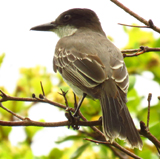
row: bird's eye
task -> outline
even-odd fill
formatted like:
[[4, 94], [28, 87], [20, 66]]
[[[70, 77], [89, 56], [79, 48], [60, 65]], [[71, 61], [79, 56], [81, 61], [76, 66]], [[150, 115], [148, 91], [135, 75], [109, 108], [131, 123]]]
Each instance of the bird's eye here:
[[64, 14], [63, 20], [66, 21], [70, 20], [71, 16], [72, 15], [67, 14], [65, 16]]

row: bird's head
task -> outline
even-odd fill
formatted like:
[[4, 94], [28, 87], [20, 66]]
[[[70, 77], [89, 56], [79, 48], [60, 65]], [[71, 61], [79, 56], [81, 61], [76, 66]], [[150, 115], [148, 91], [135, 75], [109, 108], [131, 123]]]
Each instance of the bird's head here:
[[56, 20], [49, 23], [44, 24], [36, 26], [30, 29], [30, 30], [43, 31], [52, 31], [56, 33], [60, 38], [74, 34], [78, 29], [89, 29], [98, 32], [103, 33], [103, 31], [100, 23], [98, 17], [95, 12], [89, 9], [85, 9], [75, 8], [76, 9], [71, 9], [64, 12], [59, 15]]

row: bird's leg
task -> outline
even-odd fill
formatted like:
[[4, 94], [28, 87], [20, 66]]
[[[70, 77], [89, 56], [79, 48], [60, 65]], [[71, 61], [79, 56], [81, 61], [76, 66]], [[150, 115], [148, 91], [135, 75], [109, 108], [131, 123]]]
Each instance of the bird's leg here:
[[81, 99], [78, 104], [78, 106], [75, 111], [73, 115], [73, 117], [77, 117], [78, 115], [79, 110], [83, 102], [83, 101], [85, 98], [87, 94], [84, 93], [82, 98]]
[[[83, 94], [83, 96], [79, 102], [77, 107], [77, 105], [76, 98], [75, 101], [75, 109], [76, 109], [73, 115], [71, 113], [69, 109], [68, 108], [69, 113], [65, 113], [65, 115], [71, 124], [71, 125], [74, 130], [78, 130], [79, 128], [78, 124], [77, 124], [80, 119], [80, 117], [78, 115], [81, 104], [82, 105], [84, 98], [85, 100], [86, 94]], [[68, 129], [70, 126], [69, 124], [69, 126]]]

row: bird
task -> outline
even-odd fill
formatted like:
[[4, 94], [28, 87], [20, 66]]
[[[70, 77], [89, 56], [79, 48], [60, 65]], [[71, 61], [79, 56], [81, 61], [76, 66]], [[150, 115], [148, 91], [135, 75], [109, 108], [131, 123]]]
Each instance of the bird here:
[[54, 21], [33, 27], [29, 30], [42, 31], [50, 31], [56, 33], [60, 39], [57, 43], [53, 59], [53, 66], [54, 72], [59, 72], [68, 85], [71, 87], [75, 94], [82, 97], [82, 101], [86, 96], [94, 99], [98, 99], [100, 102], [102, 113], [102, 129], [106, 139], [106, 141], [110, 141], [112, 143], [118, 138], [125, 141], [132, 148], [137, 148], [141, 150], [143, 146], [143, 144], [139, 134], [135, 126], [128, 109], [126, 105], [127, 101], [127, 95], [129, 84], [129, 79], [127, 69], [124, 62], [122, 53], [107, 37], [105, 33], [102, 28], [100, 21], [97, 15], [93, 10], [85, 8], [74, 8], [63, 12]]

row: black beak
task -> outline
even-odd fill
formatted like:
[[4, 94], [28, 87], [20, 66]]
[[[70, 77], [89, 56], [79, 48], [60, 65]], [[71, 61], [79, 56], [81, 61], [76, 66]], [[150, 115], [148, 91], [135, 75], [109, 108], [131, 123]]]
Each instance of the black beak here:
[[53, 22], [40, 25], [36, 26], [31, 28], [30, 30], [41, 31], [53, 31], [51, 30], [56, 29], [57, 25], [54, 21]]

